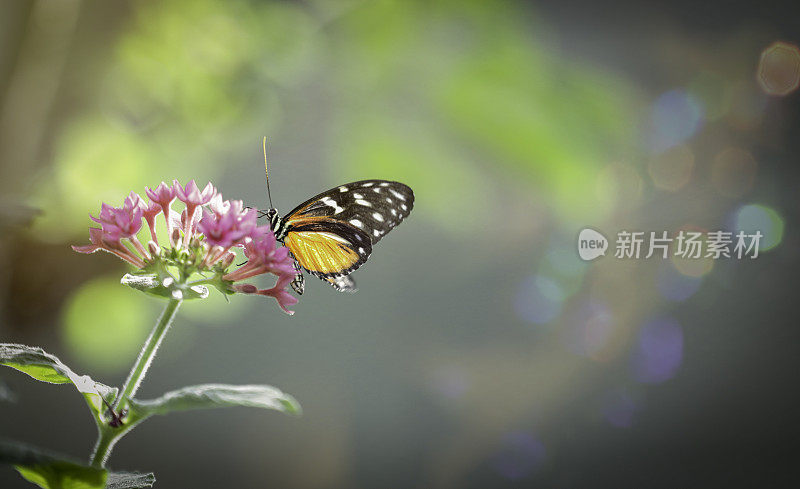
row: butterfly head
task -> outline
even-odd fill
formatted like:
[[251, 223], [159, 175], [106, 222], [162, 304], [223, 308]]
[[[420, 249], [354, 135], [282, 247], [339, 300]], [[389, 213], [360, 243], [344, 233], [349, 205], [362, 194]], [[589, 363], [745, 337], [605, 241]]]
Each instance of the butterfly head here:
[[285, 221], [281, 218], [275, 208], [270, 208], [264, 215], [268, 219], [271, 229], [279, 241], [282, 241], [286, 234], [287, 230], [285, 225]]
[[270, 208], [264, 215], [269, 221], [270, 225], [274, 230], [276, 223], [277, 225], [278, 217], [278, 213], [276, 209], [275, 208]]

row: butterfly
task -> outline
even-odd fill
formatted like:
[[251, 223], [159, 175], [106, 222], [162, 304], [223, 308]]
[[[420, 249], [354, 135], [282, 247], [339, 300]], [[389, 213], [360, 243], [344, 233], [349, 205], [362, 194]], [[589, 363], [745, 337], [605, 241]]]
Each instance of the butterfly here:
[[[355, 292], [356, 286], [350, 274], [366, 262], [375, 244], [409, 215], [414, 205], [414, 193], [410, 187], [400, 182], [384, 180], [363, 180], [334, 187], [311, 198], [296, 207], [284, 216], [280, 216], [270, 202], [270, 210], [260, 212], [260, 217], [267, 217], [275, 238], [286, 246], [294, 259], [296, 274], [291, 286], [299, 294], [303, 294], [305, 287], [303, 271], [318, 277], [340, 291]], [[264, 147], [268, 195], [269, 191], [268, 171], [266, 165], [266, 137]]]

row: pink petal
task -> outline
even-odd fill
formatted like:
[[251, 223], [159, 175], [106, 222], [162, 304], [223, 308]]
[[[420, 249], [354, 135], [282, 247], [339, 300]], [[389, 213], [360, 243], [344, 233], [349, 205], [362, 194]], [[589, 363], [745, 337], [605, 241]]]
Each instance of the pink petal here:
[[91, 254], [102, 248], [100, 246], [92, 244], [88, 245], [84, 245], [80, 246], [72, 245], [71, 248], [75, 251], [80, 253]]

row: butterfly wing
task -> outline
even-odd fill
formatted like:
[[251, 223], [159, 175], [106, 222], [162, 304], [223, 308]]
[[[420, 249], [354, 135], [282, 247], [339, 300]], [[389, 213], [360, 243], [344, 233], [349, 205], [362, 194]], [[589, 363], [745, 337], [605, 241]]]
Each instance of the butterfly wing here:
[[[331, 285], [335, 290], [344, 292], [353, 293], [357, 291], [356, 284], [353, 278], [349, 274], [336, 277], [330, 277], [322, 279]], [[294, 268], [296, 272], [295, 276], [291, 283], [291, 286], [298, 295], [303, 295], [305, 288], [305, 282], [302, 268], [296, 259], [294, 261]]]
[[329, 278], [325, 279], [333, 288], [339, 291], [353, 293], [357, 291], [356, 285], [354, 280], [351, 275], [341, 276], [342, 277]]
[[[369, 257], [373, 245], [405, 218], [413, 208], [414, 196], [410, 187], [398, 182], [379, 180], [365, 180], [339, 186], [316, 195], [290, 212], [285, 218], [287, 232], [284, 242], [300, 265], [309, 272], [325, 279], [344, 277], [362, 265]], [[328, 280], [338, 290], [354, 289], [354, 282]]]
[[352, 225], [322, 217], [313, 219], [306, 219], [300, 224], [293, 226], [284, 239], [284, 243], [297, 261], [305, 270], [322, 278], [336, 277], [348, 274], [365, 262], [371, 253], [372, 247], [369, 237], [364, 232]]
[[363, 180], [342, 185], [316, 195], [290, 212], [286, 217], [289, 225], [299, 225], [304, 221], [324, 217], [337, 221], [347, 223], [367, 233], [373, 246], [387, 233], [406, 218], [413, 208], [414, 196], [412, 189], [406, 185], [399, 182], [380, 180]]

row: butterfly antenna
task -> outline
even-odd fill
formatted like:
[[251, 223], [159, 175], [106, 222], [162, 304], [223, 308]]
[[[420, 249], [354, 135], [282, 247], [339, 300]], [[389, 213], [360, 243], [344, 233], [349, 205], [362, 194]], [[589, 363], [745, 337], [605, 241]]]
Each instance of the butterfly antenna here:
[[265, 172], [267, 189], [270, 208], [274, 208], [274, 205], [272, 203], [270, 190], [269, 183], [268, 171], [267, 154], [267, 139], [265, 135], [262, 142], [264, 155], [265, 165]]

